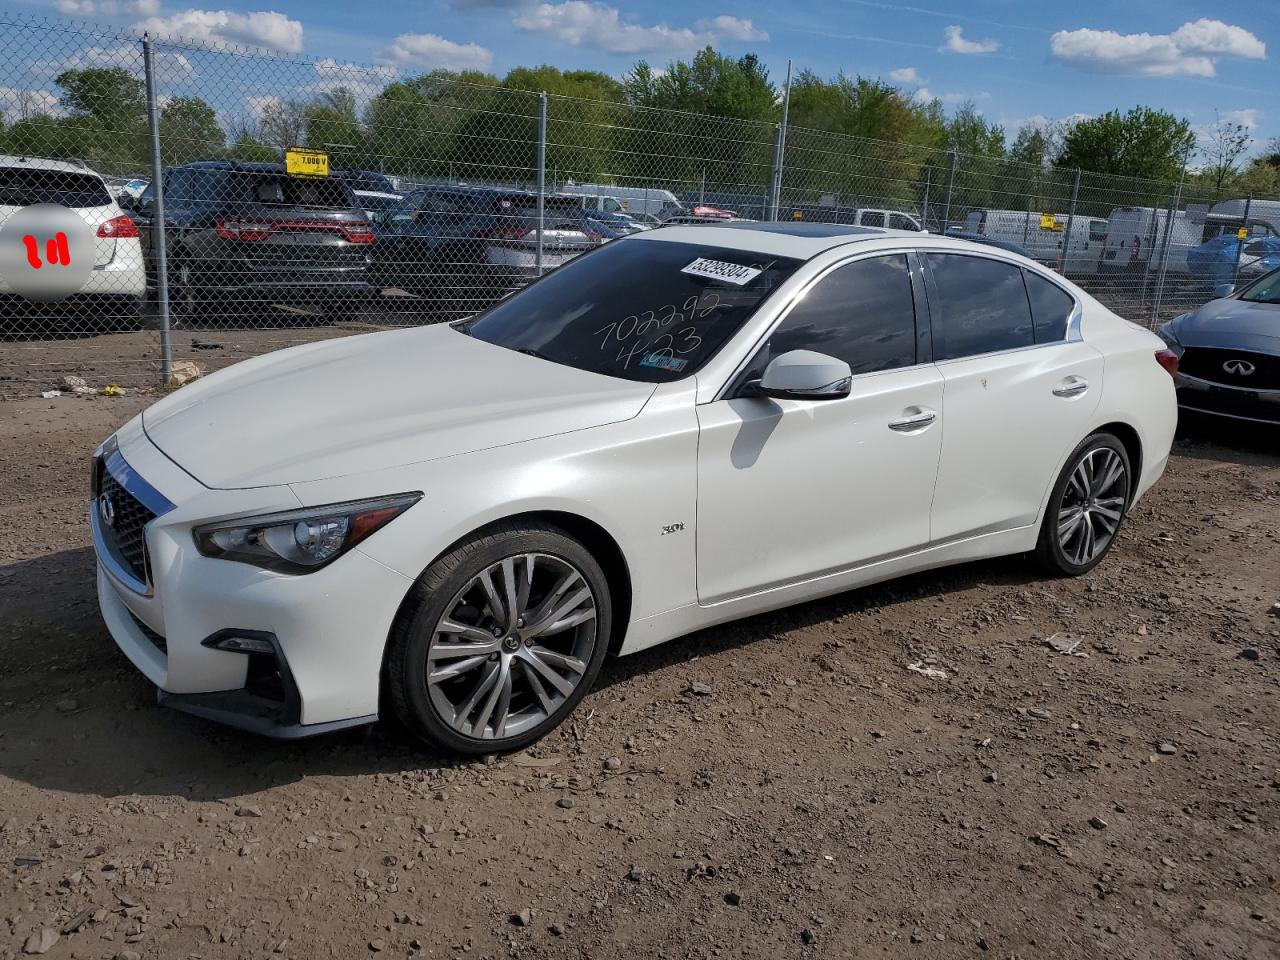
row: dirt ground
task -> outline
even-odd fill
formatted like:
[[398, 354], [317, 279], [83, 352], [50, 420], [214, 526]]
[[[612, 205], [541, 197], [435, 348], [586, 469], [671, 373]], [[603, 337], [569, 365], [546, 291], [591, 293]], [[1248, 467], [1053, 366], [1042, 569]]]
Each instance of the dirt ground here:
[[[486, 957], [791, 958], [1274, 958], [1280, 955], [1280, 620], [1268, 611], [1280, 598], [1280, 440], [1208, 426], [1186, 431], [1165, 478], [1137, 509], [1109, 561], [1084, 579], [1045, 581], [1019, 558], [955, 567], [718, 628], [609, 665], [571, 724], [524, 754], [464, 764], [418, 749], [386, 725], [292, 744], [244, 736], [156, 706], [152, 688], [113, 646], [97, 614], [85, 514], [90, 450], [148, 400], [145, 396], [0, 402], [0, 520], [9, 534], [0, 541], [0, 949], [3, 960], [47, 947], [48, 958]], [[1043, 642], [1054, 634], [1079, 655], [1057, 653]]]

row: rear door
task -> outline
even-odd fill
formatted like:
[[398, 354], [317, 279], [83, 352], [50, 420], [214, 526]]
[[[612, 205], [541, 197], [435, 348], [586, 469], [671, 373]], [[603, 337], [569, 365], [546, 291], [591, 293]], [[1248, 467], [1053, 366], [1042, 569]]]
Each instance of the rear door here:
[[931, 524], [933, 542], [943, 542], [1033, 524], [1067, 453], [1083, 438], [1102, 392], [1103, 356], [1078, 338], [1069, 320], [1076, 303], [1065, 287], [1007, 261], [979, 254], [927, 253], [928, 274], [935, 360], [944, 382], [945, 425]]

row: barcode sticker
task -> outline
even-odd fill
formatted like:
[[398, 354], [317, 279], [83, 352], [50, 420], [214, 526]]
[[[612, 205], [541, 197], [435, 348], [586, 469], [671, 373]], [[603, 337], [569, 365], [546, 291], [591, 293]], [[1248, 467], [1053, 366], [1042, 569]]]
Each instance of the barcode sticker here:
[[759, 269], [733, 263], [704, 258], [699, 258], [680, 270], [684, 273], [711, 279], [721, 280], [725, 282], [740, 286], [745, 285], [763, 272]]

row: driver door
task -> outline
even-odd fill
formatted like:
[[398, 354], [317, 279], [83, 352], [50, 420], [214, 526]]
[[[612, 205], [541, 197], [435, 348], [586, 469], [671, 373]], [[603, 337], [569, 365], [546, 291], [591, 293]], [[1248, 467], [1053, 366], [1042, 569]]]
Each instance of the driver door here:
[[[699, 602], [709, 604], [769, 589], [926, 546], [930, 537], [929, 516], [941, 446], [943, 384], [917, 326], [916, 303], [924, 319], [923, 289], [906, 254], [894, 254], [846, 262], [825, 274], [796, 302], [725, 397], [699, 406], [697, 581]], [[849, 362], [853, 375], [850, 395], [839, 399], [800, 401], [741, 396], [741, 384], [759, 376], [771, 358], [795, 349], [815, 350]]]

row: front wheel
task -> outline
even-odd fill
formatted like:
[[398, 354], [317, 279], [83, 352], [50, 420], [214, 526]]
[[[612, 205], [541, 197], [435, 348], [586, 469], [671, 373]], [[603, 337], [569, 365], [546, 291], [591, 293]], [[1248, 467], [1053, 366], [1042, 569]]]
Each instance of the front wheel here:
[[1087, 572], [1099, 563], [1111, 548], [1122, 524], [1131, 498], [1131, 467], [1127, 451], [1117, 438], [1106, 432], [1087, 437], [1073, 452], [1052, 491], [1035, 553], [1037, 560], [1050, 573], [1063, 576], [1077, 576]]
[[387, 685], [397, 716], [413, 733], [443, 748], [466, 754], [482, 754], [521, 749], [561, 724], [591, 687], [606, 656], [611, 625], [611, 601], [607, 581], [598, 563], [581, 544], [553, 525], [503, 523], [471, 539], [436, 561], [416, 583], [392, 632], [387, 663]]

